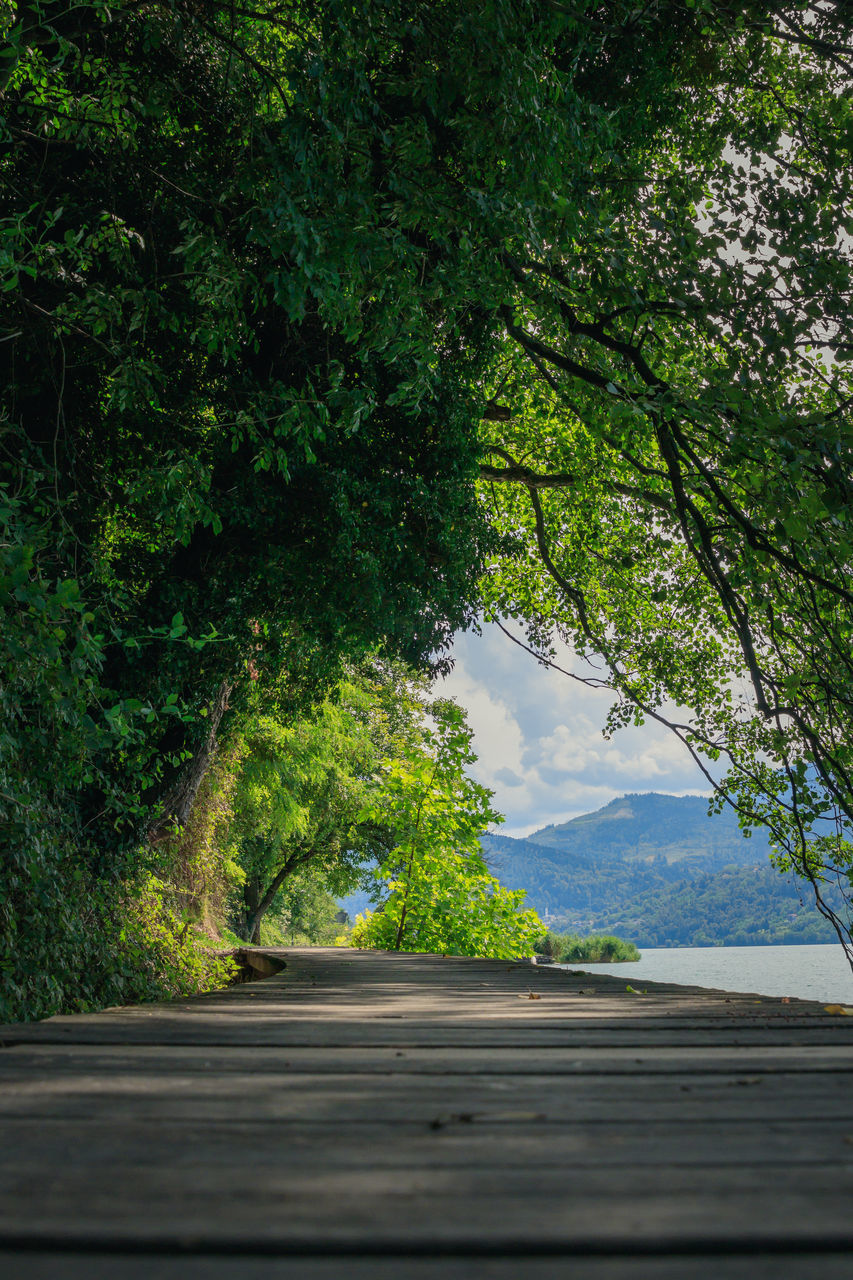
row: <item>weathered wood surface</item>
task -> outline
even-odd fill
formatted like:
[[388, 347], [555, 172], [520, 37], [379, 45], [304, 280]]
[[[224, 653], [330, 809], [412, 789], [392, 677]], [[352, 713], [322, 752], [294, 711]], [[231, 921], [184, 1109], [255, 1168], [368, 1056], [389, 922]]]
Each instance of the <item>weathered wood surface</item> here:
[[607, 977], [486, 961], [299, 949], [279, 952], [287, 967], [273, 978], [195, 999], [0, 1029], [0, 1272], [18, 1277], [241, 1278], [248, 1280], [367, 1280], [516, 1280], [521, 1270], [531, 1280], [717, 1280], [849, 1280], [853, 1267], [853, 1019], [831, 1015], [820, 1005], [649, 983]]

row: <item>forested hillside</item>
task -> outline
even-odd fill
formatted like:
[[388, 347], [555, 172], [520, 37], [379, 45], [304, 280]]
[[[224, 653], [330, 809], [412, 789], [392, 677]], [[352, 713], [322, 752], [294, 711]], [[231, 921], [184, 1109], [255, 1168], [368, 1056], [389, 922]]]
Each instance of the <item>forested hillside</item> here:
[[831, 925], [820, 915], [800, 884], [783, 878], [770, 866], [732, 867], [662, 887], [649, 888], [596, 917], [594, 928], [615, 932], [643, 947], [828, 943], [836, 941]]
[[835, 933], [800, 885], [770, 867], [767, 834], [759, 830], [747, 839], [732, 813], [708, 814], [707, 799], [650, 794], [624, 796], [595, 812], [541, 830], [522, 840], [491, 833], [482, 839], [489, 863], [506, 883], [526, 889], [530, 904], [559, 929], [614, 932], [641, 946], [783, 943], [832, 941]]
[[[853, 867], [853, 494], [851, 6], [829, 0], [648, 0], [252, 0], [0, 0], [0, 967], [4, 1016], [28, 1016], [195, 987], [223, 977], [203, 929], [209, 902], [250, 931], [284, 864], [322, 890], [352, 870], [349, 822], [361, 782], [405, 790], [438, 745], [416, 732], [410, 760], [383, 755], [387, 724], [366, 736], [353, 690], [392, 670], [409, 683], [443, 668], [454, 632], [481, 617], [518, 619], [537, 658], [552, 661], [557, 638], [592, 660], [590, 681], [614, 694], [608, 732], [652, 717], [668, 724], [748, 823], [769, 826], [782, 864], [819, 892], [824, 871], [846, 878]], [[382, 855], [404, 899], [431, 855], [417, 830], [393, 831], [383, 817]], [[464, 748], [434, 785], [483, 814], [490, 806], [456, 775]], [[451, 852], [438, 835], [449, 902], [465, 902]], [[364, 812], [418, 815], [387, 797]], [[850, 941], [849, 913], [827, 906], [841, 938]]]

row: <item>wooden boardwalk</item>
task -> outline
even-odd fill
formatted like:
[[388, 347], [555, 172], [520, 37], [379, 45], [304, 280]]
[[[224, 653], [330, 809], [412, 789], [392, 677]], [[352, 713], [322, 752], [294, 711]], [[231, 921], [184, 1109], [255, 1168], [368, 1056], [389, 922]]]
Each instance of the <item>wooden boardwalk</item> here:
[[0, 1274], [19, 1280], [291, 1280], [666, 1280], [852, 1280], [853, 1266], [853, 1019], [827, 1014], [822, 1006], [633, 981], [563, 972], [502, 962], [322, 949], [278, 952], [287, 965], [278, 976], [198, 998], [0, 1029]]

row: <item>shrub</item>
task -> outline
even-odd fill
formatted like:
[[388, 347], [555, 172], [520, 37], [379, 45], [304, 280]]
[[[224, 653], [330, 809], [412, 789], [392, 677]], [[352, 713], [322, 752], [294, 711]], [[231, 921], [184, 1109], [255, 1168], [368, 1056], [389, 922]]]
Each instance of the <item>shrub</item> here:
[[641, 958], [640, 952], [634, 944], [611, 935], [594, 935], [587, 938], [576, 937], [567, 939], [567, 945], [561, 960], [565, 963], [609, 963], [637, 961]]

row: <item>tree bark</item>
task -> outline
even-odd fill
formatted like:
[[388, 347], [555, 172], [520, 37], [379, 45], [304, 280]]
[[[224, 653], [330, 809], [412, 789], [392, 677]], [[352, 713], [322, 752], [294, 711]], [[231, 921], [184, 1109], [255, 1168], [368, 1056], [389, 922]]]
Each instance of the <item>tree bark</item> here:
[[260, 921], [264, 911], [260, 909], [261, 889], [259, 877], [255, 876], [246, 878], [243, 891], [244, 908], [243, 937], [253, 945], [260, 945]]
[[286, 860], [262, 895], [260, 882], [257, 876], [247, 880], [244, 889], [244, 901], [246, 905], [245, 922], [245, 936], [254, 945], [260, 945], [260, 920], [272, 904], [276, 894], [288, 876], [304, 862], [310, 859], [310, 854], [301, 856], [293, 855]]
[[176, 826], [183, 826], [190, 815], [200, 787], [216, 750], [219, 729], [224, 715], [228, 708], [233, 686], [229, 681], [223, 681], [208, 707], [207, 730], [206, 736], [164, 800], [162, 809], [146, 830], [146, 840], [154, 845], [167, 837]]

